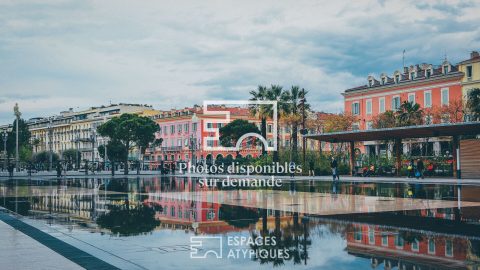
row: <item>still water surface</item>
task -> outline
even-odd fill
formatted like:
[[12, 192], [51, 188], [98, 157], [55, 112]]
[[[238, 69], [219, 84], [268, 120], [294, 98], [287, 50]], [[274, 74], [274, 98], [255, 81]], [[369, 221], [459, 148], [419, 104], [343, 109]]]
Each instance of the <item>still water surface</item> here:
[[[14, 180], [0, 181], [0, 206], [26, 217], [24, 221], [123, 269], [211, 269], [218, 266], [222, 269], [249, 269], [254, 267], [266, 269], [316, 268], [332, 269], [477, 269], [480, 265], [480, 207], [478, 195], [480, 187], [469, 186], [408, 184], [341, 183], [300, 181], [288, 183], [277, 189], [225, 189], [218, 187], [201, 187], [197, 178], [175, 176], [155, 177], [148, 176], [135, 178], [107, 178], [97, 177], [66, 179]], [[191, 258], [191, 247], [199, 238], [202, 245], [194, 255], [207, 258]]]

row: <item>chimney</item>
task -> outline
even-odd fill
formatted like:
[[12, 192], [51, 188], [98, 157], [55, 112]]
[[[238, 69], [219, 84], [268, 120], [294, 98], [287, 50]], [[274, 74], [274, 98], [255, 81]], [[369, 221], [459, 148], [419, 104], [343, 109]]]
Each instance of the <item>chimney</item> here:
[[471, 54], [471, 59], [477, 58], [480, 57], [480, 55], [478, 51], [472, 51]]

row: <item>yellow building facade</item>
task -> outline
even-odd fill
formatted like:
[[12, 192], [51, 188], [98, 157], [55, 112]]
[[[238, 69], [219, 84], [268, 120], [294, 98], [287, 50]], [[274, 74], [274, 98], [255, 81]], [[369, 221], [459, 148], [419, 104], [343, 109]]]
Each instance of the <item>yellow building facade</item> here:
[[459, 70], [465, 74], [462, 80], [462, 92], [464, 99], [464, 103], [465, 105], [468, 93], [471, 89], [480, 88], [480, 54], [477, 50], [470, 53], [470, 59], [462, 61], [458, 64]]

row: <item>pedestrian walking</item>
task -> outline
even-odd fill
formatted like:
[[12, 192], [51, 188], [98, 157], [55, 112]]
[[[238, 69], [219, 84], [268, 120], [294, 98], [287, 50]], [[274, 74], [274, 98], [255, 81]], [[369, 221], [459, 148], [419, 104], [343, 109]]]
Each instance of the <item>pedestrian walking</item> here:
[[292, 161], [289, 163], [289, 167], [290, 177], [292, 178], [294, 177], [295, 169], [296, 171], [295, 163], [296, 162]]
[[332, 170], [332, 171], [333, 180], [334, 182], [337, 177], [338, 182], [340, 179], [339, 180], [338, 169], [338, 164], [335, 158], [332, 156], [330, 165]]
[[416, 169], [416, 175], [415, 175], [418, 180], [421, 176], [421, 178], [424, 179], [424, 169], [425, 169], [423, 161], [420, 159], [417, 160]]
[[314, 169], [314, 162], [312, 158], [309, 162], [309, 176], [315, 176]]
[[407, 168], [408, 172], [407, 178], [411, 178], [415, 177], [415, 166], [414, 161], [415, 160], [411, 159], [409, 164]]

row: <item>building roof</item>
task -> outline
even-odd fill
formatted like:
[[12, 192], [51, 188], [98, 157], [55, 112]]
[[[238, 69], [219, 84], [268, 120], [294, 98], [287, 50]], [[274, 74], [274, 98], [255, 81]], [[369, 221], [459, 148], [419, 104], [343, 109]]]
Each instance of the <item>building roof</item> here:
[[426, 125], [391, 128], [379, 129], [363, 130], [339, 132], [318, 134], [306, 135], [306, 139], [312, 139], [329, 142], [340, 142], [373, 141], [377, 141], [391, 139], [422, 138], [444, 136], [471, 135], [475, 135], [480, 134], [480, 122], [465, 122], [463, 123], [454, 123], [444, 124]]
[[[404, 67], [403, 73], [395, 70], [394, 77], [390, 77], [385, 74], [381, 75], [385, 77], [385, 84], [383, 84], [378, 80], [372, 76], [369, 76], [369, 80], [371, 79], [373, 84], [371, 86], [367, 85], [364, 85], [351, 88], [344, 91], [343, 95], [346, 95], [364, 90], [364, 91], [375, 90], [385, 87], [404, 86], [415, 84], [421, 82], [427, 82], [445, 78], [450, 78], [458, 76], [462, 77], [464, 75], [463, 72], [458, 71], [458, 65], [451, 65], [447, 60], [441, 65], [435, 67], [429, 64], [421, 64], [413, 65], [409, 67]], [[443, 66], [448, 65], [450, 68], [446, 74], [443, 73]], [[412, 81], [409, 76], [410, 72], [415, 72], [415, 77]], [[427, 78], [425, 74], [427, 70], [431, 70], [430, 77]], [[395, 82], [395, 75], [399, 75], [401, 79], [397, 82]]]

